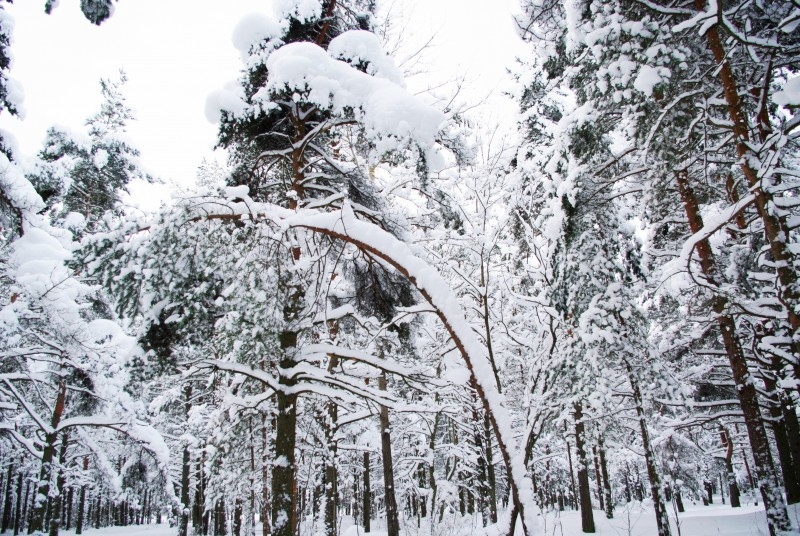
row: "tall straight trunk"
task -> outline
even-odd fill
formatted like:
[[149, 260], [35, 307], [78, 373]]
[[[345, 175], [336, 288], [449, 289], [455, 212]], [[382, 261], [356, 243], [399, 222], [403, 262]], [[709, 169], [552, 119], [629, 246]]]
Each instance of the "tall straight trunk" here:
[[[180, 502], [182, 506], [179, 521], [178, 536], [188, 536], [189, 532], [190, 506], [190, 483], [191, 457], [188, 444], [184, 446], [182, 457], [182, 465], [180, 495]], [[184, 416], [188, 420], [192, 407], [192, 385], [186, 385], [184, 389]]]
[[771, 395], [767, 403], [770, 418], [769, 422], [773, 434], [775, 447], [778, 455], [778, 459], [782, 472], [787, 504], [794, 504], [800, 501], [800, 480], [795, 478], [796, 472], [795, 464], [800, 463], [800, 460], [793, 459], [784, 414], [782, 407], [783, 403], [781, 391], [778, 387], [776, 378], [768, 372], [762, 375], [766, 391]]
[[599, 436], [598, 445], [601, 472], [603, 483], [603, 491], [605, 499], [605, 511], [607, 519], [613, 519], [613, 504], [611, 492], [611, 487], [608, 473], [606, 455], [602, 436]]
[[568, 441], [566, 441], [566, 449], [567, 453], [568, 465], [570, 476], [570, 481], [572, 497], [571, 500], [574, 509], [578, 508], [578, 504], [574, 504], [578, 501], [577, 487], [576, 487], [574, 467], [572, 462], [571, 447]]
[[224, 536], [226, 533], [226, 515], [224, 503], [221, 499], [217, 499], [215, 506], [214, 517], [214, 536]]
[[593, 449], [593, 458], [597, 491], [600, 509], [605, 511], [605, 498], [603, 492], [602, 479], [600, 471], [600, 467], [598, 454], [596, 445], [594, 445], [592, 451]]
[[[327, 417], [325, 421], [324, 430], [328, 449], [327, 454], [324, 478], [325, 494], [324, 523], [326, 536], [337, 536], [338, 486], [337, 450], [336, 431], [338, 416], [337, 404], [329, 400], [326, 404]], [[332, 372], [338, 366], [339, 360], [335, 355], [329, 359], [328, 372]]]
[[370, 532], [371, 510], [371, 505], [372, 499], [371, 494], [370, 471], [370, 453], [365, 451], [363, 454], [363, 482], [362, 505], [363, 522], [364, 532], [368, 533]]
[[582, 528], [583, 533], [595, 533], [595, 528], [591, 500], [591, 495], [588, 471], [588, 459], [585, 446], [585, 425], [583, 421], [582, 407], [581, 403], [575, 403], [574, 408], [577, 460], [578, 469], [577, 470], [578, 489], [580, 505]]
[[59, 454], [59, 465], [56, 480], [56, 495], [53, 499], [53, 503], [52, 512], [49, 529], [49, 536], [58, 536], [60, 528], [63, 505], [65, 477], [64, 470], [64, 465], [66, 461], [66, 454], [68, 446], [68, 433], [63, 433], [61, 441], [61, 446]]
[[31, 481], [27, 481], [25, 488], [25, 496], [23, 504], [22, 523], [26, 526], [30, 526], [30, 515], [31, 517], [30, 504], [31, 504], [30, 497], [31, 489], [33, 485]]
[[261, 467], [262, 471], [261, 500], [261, 513], [260, 517], [262, 522], [262, 536], [270, 536], [271, 532], [271, 510], [269, 474], [271, 463], [269, 444], [269, 437], [267, 431], [267, 419], [266, 415], [262, 415], [262, 463]]
[[638, 382], [629, 363], [625, 363], [627, 369], [629, 381], [632, 389], [634, 402], [639, 422], [646, 465], [651, 488], [652, 499], [657, 522], [658, 536], [670, 536], [670, 531], [669, 518], [662, 494], [660, 479], [657, 469], [657, 464], [650, 440], [640, 387]]
[[[712, 309], [717, 315], [717, 320], [732, 373], [743, 415], [755, 463], [757, 477], [766, 512], [769, 532], [772, 536], [778, 531], [789, 530], [791, 526], [775, 469], [766, 432], [761, 415], [760, 406], [755, 385], [751, 378], [736, 330], [735, 320], [726, 311], [728, 303], [724, 296], [718, 295], [713, 298]], [[697, 199], [689, 183], [688, 171], [683, 170], [676, 173], [677, 182], [692, 233], [699, 233], [704, 226]], [[715, 259], [708, 240], [699, 240], [696, 246], [703, 274], [712, 285], [716, 284], [717, 269]]]
[[23, 481], [24, 480], [22, 471], [18, 475], [17, 483], [16, 496], [15, 506], [14, 525], [14, 536], [18, 535], [22, 527], [21, 511], [22, 503]]
[[497, 523], [498, 519], [496, 477], [493, 459], [492, 434], [489, 418], [484, 413], [484, 428], [483, 428], [486, 457], [488, 495], [486, 498], [488, 501], [490, 520], [493, 524]]
[[207, 525], [207, 521], [205, 513], [205, 494], [203, 474], [203, 468], [204, 464], [203, 453], [196, 462], [194, 471], [195, 473], [195, 479], [194, 496], [192, 510], [192, 524], [194, 535], [208, 535]]
[[67, 388], [66, 381], [62, 378], [58, 384], [56, 400], [51, 420], [51, 431], [45, 434], [38, 485], [28, 530], [29, 534], [43, 531], [50, 489], [50, 482], [52, 475], [52, 467], [58, 436], [57, 429], [62, 417], [65, 407]]
[[[795, 255], [792, 250], [789, 235], [789, 228], [785, 219], [778, 216], [779, 212], [775, 210], [772, 193], [763, 189], [758, 169], [752, 164], [748, 123], [738, 91], [738, 85], [719, 34], [718, 26], [714, 25], [706, 31], [705, 36], [713, 56], [719, 67], [717, 69], [733, 128], [740, 165], [749, 187], [755, 196], [755, 203], [758, 214], [763, 224], [765, 237], [769, 245], [781, 290], [777, 296], [787, 313], [791, 335], [793, 353], [797, 356], [800, 351], [798, 336], [800, 329], [800, 316], [798, 316], [798, 306], [800, 302], [800, 292], [795, 264]], [[789, 529], [788, 517], [780, 514], [780, 508], [777, 504], [774, 516], [770, 517], [770, 505], [765, 503], [770, 521], [770, 531]], [[761, 142], [765, 141], [768, 134], [768, 118], [759, 125], [761, 132]], [[706, 0], [694, 0], [695, 8], [702, 11], [706, 5]], [[800, 379], [800, 364], [795, 360], [794, 366], [795, 379]], [[766, 83], [762, 91], [766, 92], [770, 84]], [[762, 94], [763, 101], [768, 101], [767, 96]], [[766, 69], [771, 69], [771, 61]], [[768, 70], [767, 83], [770, 74]]]
[[82, 485], [80, 490], [78, 507], [76, 523], [76, 535], [82, 534], [83, 530], [84, 511], [85, 507], [86, 493], [86, 486]]
[[9, 463], [4, 491], [2, 526], [0, 532], [5, 533], [12, 525], [13, 484], [13, 475], [14, 463]]
[[[395, 493], [393, 460], [392, 455], [388, 408], [384, 406], [380, 406], [380, 417], [379, 415], [381, 437], [382, 459], [384, 478], [385, 503], [387, 522], [387, 530], [388, 536], [399, 536], [400, 531], [399, 522], [399, 513]], [[384, 392], [387, 388], [385, 372], [380, 372], [378, 388]]]
[[793, 462], [794, 473], [786, 478], [791, 478], [797, 482], [800, 482], [800, 424], [797, 416], [796, 407], [790, 395], [784, 390], [781, 394], [781, 408], [783, 415], [789, 449]]
[[71, 485], [68, 489], [67, 498], [66, 524], [65, 526], [68, 531], [72, 527], [72, 516], [74, 496], [74, 488]]
[[234, 504], [234, 510], [232, 522], [232, 531], [234, 536], [241, 536], [241, 532], [243, 517], [243, 508], [242, 499], [239, 497], [237, 497]]
[[[276, 391], [277, 410], [274, 447], [275, 451], [272, 469], [271, 510], [272, 536], [295, 536], [297, 525], [297, 509], [298, 501], [296, 483], [296, 466], [295, 455], [298, 396], [291, 390], [295, 380], [282, 372], [279, 376], [280, 386], [284, 388]], [[281, 368], [286, 372], [296, 364], [290, 350], [296, 348], [297, 334], [293, 332], [282, 332], [282, 351]]]

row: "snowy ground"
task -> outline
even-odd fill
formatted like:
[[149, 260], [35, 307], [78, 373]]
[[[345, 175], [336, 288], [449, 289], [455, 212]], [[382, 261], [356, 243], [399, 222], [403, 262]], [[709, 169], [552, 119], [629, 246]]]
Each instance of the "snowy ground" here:
[[[672, 536], [710, 536], [714, 535], [737, 536], [759, 536], [768, 534], [763, 506], [747, 504], [735, 509], [721, 503], [718, 496], [715, 504], [709, 506], [687, 503], [685, 512], [678, 515], [679, 527], [675, 520], [675, 512], [670, 508], [671, 532]], [[615, 510], [614, 519], [608, 520], [601, 511], [595, 511], [594, 518], [598, 534], [605, 536], [653, 536], [657, 535], [655, 519], [652, 507], [635, 505], [630, 507], [620, 507]], [[540, 532], [549, 536], [568, 536], [581, 534], [580, 516], [578, 512], [549, 513]], [[795, 527], [800, 526], [800, 505], [793, 505], [790, 509], [790, 516]]]
[[[745, 503], [741, 508], [734, 509], [721, 503], [717, 496], [715, 504], [708, 506], [686, 503], [686, 512], [679, 515], [680, 526], [676, 526], [674, 512], [670, 513], [673, 536], [711, 536], [715, 535], [734, 536], [767, 536], [767, 531], [763, 507]], [[655, 519], [651, 508], [636, 505], [615, 510], [615, 519], [607, 520], [601, 511], [595, 511], [596, 534], [603, 536], [656, 536]], [[533, 533], [550, 536], [577, 536], [582, 534], [579, 513], [574, 511], [549, 513], [541, 519], [541, 523]], [[178, 530], [165, 524], [127, 527], [111, 527], [97, 530], [93, 529], [84, 532], [85, 536], [176, 536]], [[463, 519], [453, 521], [447, 529], [432, 536], [479, 536], [486, 533], [471, 517], [468, 523]], [[405, 536], [428, 536], [432, 534], [429, 527], [416, 528], [414, 522], [407, 522]], [[366, 536], [361, 527], [351, 526], [341, 527], [341, 536]], [[795, 527], [800, 527], [800, 505], [793, 505], [790, 509], [790, 516]], [[385, 527], [377, 521], [370, 536], [386, 536]], [[61, 531], [62, 536], [74, 536], [74, 531]]]

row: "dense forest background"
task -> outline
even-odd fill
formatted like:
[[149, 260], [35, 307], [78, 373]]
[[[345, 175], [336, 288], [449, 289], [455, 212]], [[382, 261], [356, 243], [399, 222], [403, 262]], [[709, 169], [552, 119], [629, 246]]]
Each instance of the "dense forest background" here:
[[[120, 201], [131, 180], [160, 181], [144, 172], [125, 127], [134, 119], [124, 97], [125, 74], [101, 81], [103, 101], [81, 128], [52, 127], [37, 155], [21, 155], [7, 134], [0, 149], [0, 507], [2, 531], [39, 533], [170, 520], [180, 535], [338, 535], [345, 518], [369, 533], [373, 524], [393, 536], [486, 528], [487, 534], [537, 534], [539, 512], [580, 509], [583, 532], [595, 532], [594, 515], [612, 517], [629, 503], [643, 503], [653, 510], [658, 536], [671, 534], [669, 517], [684, 510], [684, 501], [710, 501], [719, 492], [736, 508], [747, 497], [764, 505], [770, 535], [792, 531], [787, 505], [800, 502], [800, 287], [798, 281], [797, 211], [800, 2], [788, 1], [522, 0], [515, 25], [532, 52], [515, 67], [519, 121], [517, 137], [498, 139], [455, 89], [412, 95], [390, 51], [392, 20], [372, 0], [284, 0], [271, 15], [249, 16], [233, 35], [244, 64], [238, 86], [222, 88], [210, 99], [219, 121], [218, 144], [230, 155], [226, 165], [201, 164], [195, 184], [150, 213], [131, 209]], [[12, 79], [13, 22], [0, 1], [0, 100], [7, 115], [20, 112], [19, 92]], [[81, 0], [86, 19], [100, 25], [114, 12], [113, 0]]]

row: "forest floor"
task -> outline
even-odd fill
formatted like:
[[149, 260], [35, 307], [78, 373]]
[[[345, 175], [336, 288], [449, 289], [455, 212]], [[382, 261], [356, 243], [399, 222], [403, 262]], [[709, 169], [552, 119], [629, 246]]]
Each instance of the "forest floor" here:
[[[722, 504], [719, 497], [715, 497], [715, 504], [707, 506], [687, 502], [685, 512], [679, 515], [680, 527], [676, 524], [674, 511], [670, 513], [672, 536], [764, 536], [768, 535], [763, 506], [756, 506], [743, 500], [742, 507], [735, 509], [726, 504]], [[602, 511], [595, 510], [594, 515], [597, 535], [604, 536], [657, 536], [655, 518], [651, 507], [634, 503], [615, 509], [615, 518], [608, 521]], [[578, 511], [549, 512], [532, 533], [545, 536], [578, 536], [582, 534], [580, 516]], [[84, 532], [84, 536], [176, 536], [177, 528], [163, 524], [91, 529]], [[433, 536], [479, 536], [486, 533], [480, 523], [475, 524], [475, 517], [454, 519], [449, 527]], [[346, 517], [339, 532], [343, 536], [366, 536], [362, 528], [353, 524]], [[416, 530], [415, 523], [407, 521], [404, 536], [431, 536], [430, 528], [423, 526]], [[789, 513], [796, 531], [800, 526], [800, 504], [790, 506]], [[385, 528], [379, 520], [368, 536], [386, 536]], [[74, 531], [62, 531], [61, 536], [74, 536]], [[261, 534], [259, 525], [256, 534]]]

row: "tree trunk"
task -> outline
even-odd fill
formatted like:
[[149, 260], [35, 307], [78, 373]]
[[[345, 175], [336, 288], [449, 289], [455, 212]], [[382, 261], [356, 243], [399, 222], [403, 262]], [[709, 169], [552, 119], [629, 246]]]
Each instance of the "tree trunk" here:
[[726, 449], [725, 465], [726, 469], [726, 478], [728, 482], [729, 494], [731, 506], [732, 508], [740, 507], [740, 495], [732, 463], [732, 458], [734, 447], [732, 439], [729, 430], [723, 426], [720, 427], [720, 432], [723, 445]]
[[66, 381], [63, 379], [59, 381], [57, 395], [51, 420], [51, 432], [45, 434], [44, 447], [42, 452], [41, 467], [35, 500], [31, 515], [31, 520], [28, 530], [29, 534], [43, 531], [44, 526], [50, 488], [50, 482], [52, 475], [52, 466], [58, 434], [57, 429], [64, 411], [67, 391]]
[[[327, 417], [324, 421], [324, 429], [328, 451], [327, 454], [324, 478], [325, 494], [325, 501], [324, 520], [326, 536], [337, 536], [338, 486], [337, 449], [336, 431], [338, 416], [337, 404], [330, 400], [326, 404]], [[338, 366], [339, 360], [335, 355], [329, 359], [328, 372], [332, 372]]]
[[232, 530], [234, 536], [241, 536], [242, 521], [243, 513], [242, 498], [236, 498], [234, 506], [234, 510], [232, 524]]
[[370, 464], [370, 453], [365, 451], [363, 454], [363, 482], [362, 505], [363, 522], [364, 532], [368, 533], [370, 532], [371, 510], [371, 501]]
[[[387, 522], [387, 530], [388, 536], [399, 536], [400, 531], [399, 522], [399, 513], [395, 493], [393, 463], [389, 422], [389, 413], [387, 407], [381, 405], [379, 418], [380, 422], [382, 457], [384, 478], [385, 498], [385, 503]], [[382, 372], [378, 379], [380, 390], [385, 391], [387, 387], [385, 373]]]
[[14, 525], [14, 536], [17, 536], [22, 528], [21, 510], [22, 506], [23, 478], [23, 474], [21, 471], [18, 475], [17, 483], [16, 496], [15, 506]]
[[583, 421], [582, 407], [580, 403], [574, 404], [574, 411], [576, 442], [577, 460], [578, 467], [577, 474], [582, 527], [583, 533], [595, 533], [595, 528], [591, 500], [591, 495], [588, 471], [588, 459], [585, 447], [585, 425]]
[[640, 388], [637, 380], [629, 363], [625, 362], [631, 386], [642, 438], [642, 446], [644, 451], [649, 480], [651, 485], [651, 491], [656, 518], [658, 531], [658, 536], [670, 536], [670, 530], [669, 519], [665, 503], [662, 497], [660, 478], [657, 469], [655, 456], [650, 441]]
[[84, 510], [85, 506], [86, 492], [86, 485], [82, 486], [80, 491], [78, 509], [77, 513], [76, 528], [76, 535], [81, 535], [83, 531]]
[[[189, 446], [185, 445], [183, 450], [182, 459], [182, 466], [180, 496], [180, 500], [182, 507], [179, 520], [178, 536], [188, 536], [189, 531], [190, 501], [190, 481], [191, 459]], [[192, 388], [190, 384], [184, 387], [184, 412], [187, 422], [192, 406]]]
[[67, 500], [66, 526], [66, 529], [69, 530], [72, 526], [72, 519], [74, 496], [74, 487], [70, 486], [68, 489]]
[[9, 463], [4, 491], [2, 526], [0, 532], [5, 533], [12, 525], [13, 484], [13, 462]]
[[600, 472], [600, 468], [599, 459], [596, 446], [593, 446], [593, 458], [597, 491], [600, 509], [604, 511], [606, 510], [603, 489], [602, 480]]
[[[287, 331], [281, 332], [281, 354], [279, 382], [282, 389], [276, 390], [277, 412], [275, 423], [275, 451], [272, 469], [271, 512], [272, 536], [295, 536], [297, 525], [297, 508], [298, 502], [296, 482], [296, 465], [295, 456], [298, 395], [291, 391], [295, 383], [290, 371], [296, 364], [294, 357], [298, 336], [297, 332]], [[288, 322], [293, 319], [301, 297], [300, 288], [293, 288], [288, 304], [285, 308], [284, 315]], [[296, 254], [299, 260], [299, 250]]]
[[793, 480], [800, 484], [800, 424], [799, 424], [795, 405], [790, 395], [784, 391], [781, 394], [781, 409], [786, 432], [790, 455], [793, 462], [793, 473], [784, 477]]
[[63, 507], [64, 487], [65, 482], [64, 465], [66, 461], [66, 454], [68, 446], [68, 433], [62, 434], [61, 445], [59, 456], [59, 465], [56, 478], [56, 495], [53, 499], [53, 503], [49, 529], [49, 536], [58, 536], [61, 522], [61, 515]]
[[773, 376], [768, 372], [762, 376], [767, 393], [772, 394], [767, 402], [774, 442], [783, 479], [787, 505], [800, 502], [800, 482], [795, 477], [796, 471], [795, 464], [800, 461], [793, 459], [782, 405], [782, 395]]
[[491, 523], [496, 524], [498, 520], [496, 479], [492, 449], [492, 434], [490, 422], [488, 416], [484, 414], [484, 434], [486, 458], [488, 494], [487, 498], [488, 502], [490, 518]]
[[[709, 47], [718, 66], [718, 72], [733, 128], [740, 165], [749, 187], [755, 196], [755, 205], [764, 228], [764, 235], [769, 245], [780, 286], [777, 296], [787, 313], [792, 341], [792, 349], [794, 356], [800, 354], [800, 344], [798, 344], [798, 333], [800, 329], [800, 318], [797, 313], [800, 302], [800, 292], [796, 270], [795, 255], [792, 250], [787, 223], [784, 218], [779, 217], [775, 208], [771, 192], [763, 190], [758, 171], [751, 162], [750, 156], [754, 156], [749, 146], [750, 140], [748, 122], [740, 100], [737, 83], [719, 34], [718, 26], [714, 25], [707, 30], [705, 34]], [[790, 526], [787, 516], [780, 513], [781, 506], [775, 505], [776, 510], [770, 508], [770, 504], [766, 503], [771, 533], [775, 530], [787, 530]], [[796, 359], [793, 364], [795, 379], [800, 379], [800, 363]], [[705, 9], [706, 0], [694, 0], [695, 8], [701, 11]], [[760, 475], [762, 494], [769, 484]], [[767, 491], [774, 498], [776, 491]], [[761, 97], [767, 102], [767, 95]], [[785, 511], [785, 505], [781, 508]]]
[[[790, 530], [790, 525], [785, 504], [773, 462], [766, 433], [761, 416], [756, 387], [752, 381], [736, 330], [734, 318], [726, 313], [727, 300], [724, 296], [718, 295], [713, 298], [712, 309], [718, 315], [717, 320], [731, 369], [749, 438], [762, 497], [764, 502], [770, 534], [780, 531]], [[684, 170], [676, 173], [679, 190], [692, 232], [697, 234], [704, 226], [696, 197], [688, 181], [688, 173]], [[699, 240], [696, 246], [703, 273], [711, 285], [716, 285], [715, 278], [717, 274], [716, 263], [708, 240]]]
[[261, 511], [260, 516], [262, 523], [262, 536], [270, 536], [271, 526], [270, 514], [272, 506], [270, 499], [270, 494], [269, 473], [271, 462], [270, 451], [268, 443], [267, 424], [267, 420], [266, 415], [262, 415], [262, 473], [261, 502]]
[[570, 476], [570, 480], [572, 496], [571, 502], [573, 503], [573, 508], [576, 509], [579, 507], [575, 504], [578, 500], [577, 489], [575, 479], [575, 474], [572, 461], [571, 450], [570, 444], [566, 440], [566, 449], [567, 453], [568, 465]]
[[611, 491], [611, 487], [608, 473], [605, 449], [602, 436], [599, 436], [598, 445], [601, 472], [603, 483], [603, 491], [605, 499], [605, 511], [607, 519], [613, 519], [613, 506]]

